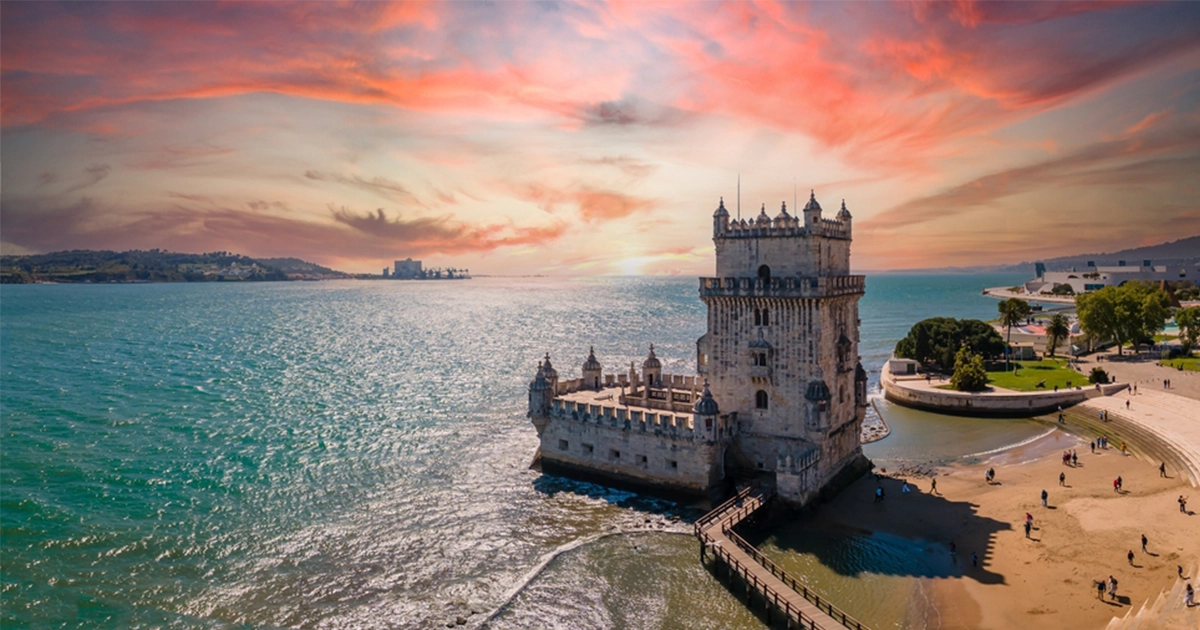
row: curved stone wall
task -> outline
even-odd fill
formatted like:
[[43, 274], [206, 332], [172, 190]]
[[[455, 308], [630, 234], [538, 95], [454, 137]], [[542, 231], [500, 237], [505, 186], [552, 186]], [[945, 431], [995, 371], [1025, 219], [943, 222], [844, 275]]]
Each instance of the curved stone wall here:
[[892, 376], [885, 362], [881, 372], [881, 383], [886, 399], [900, 405], [944, 414], [995, 417], [1027, 417], [1055, 412], [1060, 406], [1064, 408], [1080, 403], [1089, 398], [1103, 394], [1094, 386], [1078, 389], [1043, 392], [965, 392], [909, 386], [903, 381], [898, 381]]

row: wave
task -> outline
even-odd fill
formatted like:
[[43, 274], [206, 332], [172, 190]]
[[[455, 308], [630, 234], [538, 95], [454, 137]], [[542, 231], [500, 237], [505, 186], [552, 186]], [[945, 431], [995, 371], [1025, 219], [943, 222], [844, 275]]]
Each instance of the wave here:
[[1051, 428], [1042, 433], [1020, 441], [985, 451], [964, 455], [960, 458], [962, 459], [992, 455], [1012, 449], [1031, 444], [1052, 434], [1058, 430], [1057, 428]]

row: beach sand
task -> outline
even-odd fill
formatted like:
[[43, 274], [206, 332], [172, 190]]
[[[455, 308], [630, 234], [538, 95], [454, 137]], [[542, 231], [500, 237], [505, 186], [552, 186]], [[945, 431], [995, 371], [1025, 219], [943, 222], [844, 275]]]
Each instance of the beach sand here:
[[[866, 475], [821, 509], [819, 517], [845, 526], [941, 543], [934, 552], [947, 554], [950, 541], [956, 542], [958, 577], [920, 579], [919, 589], [928, 592], [932, 606], [909, 617], [912, 627], [947, 628], [1054, 628], [1058, 630], [1103, 628], [1114, 616], [1123, 616], [1175, 584], [1177, 566], [1182, 564], [1186, 576], [1195, 572], [1200, 553], [1200, 496], [1192, 496], [1191, 515], [1180, 513], [1176, 498], [1193, 490], [1176, 478], [1160, 478], [1157, 467], [1111, 448], [1092, 454], [1088, 442], [1059, 430], [1034, 443], [997, 454], [982, 463], [937, 468], [937, 495], [930, 493], [930, 478], [907, 478], [916, 491], [903, 494], [899, 477]], [[1098, 600], [1095, 582], [1113, 575], [1119, 580], [1118, 600]], [[1079, 467], [1064, 466], [1060, 460], [1064, 448], [1078, 451]], [[882, 504], [874, 504], [874, 489], [880, 482], [888, 495]], [[1031, 538], [1024, 536], [1024, 514], [1034, 515]], [[988, 467], [996, 468], [996, 483], [984, 482]], [[1122, 476], [1124, 491], [1114, 492], [1112, 481]], [[1148, 553], [1142, 553], [1140, 535], [1148, 536]], [[1041, 490], [1049, 492], [1048, 507], [1041, 507]], [[1066, 486], [1059, 486], [1059, 472], [1066, 472]], [[1130, 549], [1136, 553], [1131, 567], [1126, 555]], [[971, 566], [972, 553], [978, 554], [979, 566]], [[1196, 607], [1196, 621], [1200, 628], [1200, 607]]]

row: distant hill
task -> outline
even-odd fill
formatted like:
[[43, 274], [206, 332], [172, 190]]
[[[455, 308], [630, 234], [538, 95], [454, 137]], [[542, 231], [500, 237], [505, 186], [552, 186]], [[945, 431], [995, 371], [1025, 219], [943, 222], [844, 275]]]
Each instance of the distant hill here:
[[289, 279], [286, 273], [249, 257], [223, 252], [195, 254], [152, 250], [132, 250], [123, 252], [84, 250], [64, 251], [33, 255], [0, 255], [0, 283], [31, 283], [38, 282], [73, 283], [187, 282], [226, 281], [280, 281]]
[[1085, 267], [1090, 260], [1099, 266], [1116, 266], [1121, 259], [1131, 266], [1140, 265], [1143, 260], [1151, 260], [1154, 265], [1194, 263], [1200, 260], [1200, 235], [1161, 244], [1134, 248], [1108, 253], [1093, 253], [1073, 255], [1035, 261], [1028, 261], [1015, 264], [965, 267], [946, 267], [921, 271], [985, 273], [1028, 273], [1033, 276], [1035, 262], [1043, 262], [1049, 271], [1064, 270]]
[[329, 278], [350, 278], [350, 274], [295, 258], [259, 258], [258, 262], [283, 272], [289, 275], [319, 276]]

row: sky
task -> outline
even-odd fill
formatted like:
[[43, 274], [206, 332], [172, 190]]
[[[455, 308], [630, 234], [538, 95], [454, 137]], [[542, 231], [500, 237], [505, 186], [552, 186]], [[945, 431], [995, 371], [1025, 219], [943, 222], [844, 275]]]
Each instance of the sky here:
[[16, 254], [75, 249], [162, 249], [185, 252], [229, 251], [256, 257], [296, 257], [353, 272], [375, 272], [406, 256], [481, 274], [710, 274], [714, 268], [711, 216], [720, 199], [747, 218], [816, 196], [830, 219], [844, 201], [853, 216], [852, 267], [861, 271], [1010, 263], [1159, 243], [1200, 234], [1200, 3], [569, 2], [421, 3], [4, 2], [0, 15], [0, 253]]

